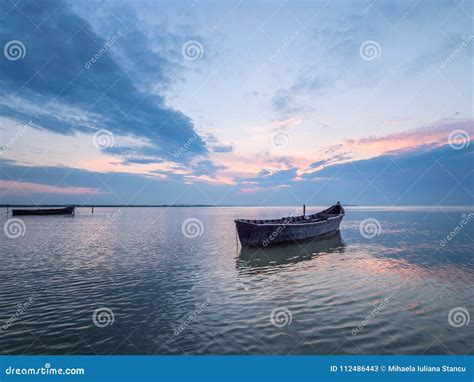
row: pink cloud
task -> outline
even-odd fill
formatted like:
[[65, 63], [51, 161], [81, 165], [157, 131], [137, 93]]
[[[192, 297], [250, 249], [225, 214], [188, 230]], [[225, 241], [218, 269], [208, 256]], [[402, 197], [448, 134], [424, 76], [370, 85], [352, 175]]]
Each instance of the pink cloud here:
[[367, 159], [383, 155], [401, 153], [430, 148], [439, 147], [450, 144], [450, 134], [457, 131], [461, 137], [471, 140], [474, 135], [474, 120], [470, 119], [448, 119], [439, 121], [428, 126], [390, 134], [383, 136], [371, 136], [354, 139], [345, 139], [341, 143], [328, 147], [321, 156], [315, 159], [312, 167], [302, 171], [308, 173], [314, 172], [330, 165], [338, 164], [356, 160]]
[[9, 195], [39, 194], [50, 194], [73, 195], [82, 195], [107, 194], [98, 189], [85, 187], [63, 187], [47, 185], [35, 183], [14, 181], [4, 180], [0, 180], [0, 190], [4, 196]]
[[459, 130], [464, 131], [467, 138], [471, 140], [474, 133], [474, 121], [470, 119], [466, 120], [443, 120], [429, 126], [391, 134], [380, 137], [367, 137], [358, 139], [344, 140], [343, 144], [348, 150], [352, 150], [360, 155], [367, 157], [392, 153], [410, 151], [424, 147], [428, 148], [433, 147], [438, 147], [449, 144], [449, 138], [452, 131]]

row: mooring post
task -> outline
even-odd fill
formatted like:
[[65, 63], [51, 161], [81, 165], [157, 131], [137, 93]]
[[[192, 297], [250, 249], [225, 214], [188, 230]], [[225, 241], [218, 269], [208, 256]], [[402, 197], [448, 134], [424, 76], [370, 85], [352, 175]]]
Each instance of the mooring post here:
[[94, 212], [94, 206], [91, 206], [92, 215]]
[[303, 216], [305, 216], [305, 213], [306, 207], [307, 206], [303, 205]]
[[9, 210], [9, 204], [7, 204], [7, 209], [6, 212], [8, 216]]

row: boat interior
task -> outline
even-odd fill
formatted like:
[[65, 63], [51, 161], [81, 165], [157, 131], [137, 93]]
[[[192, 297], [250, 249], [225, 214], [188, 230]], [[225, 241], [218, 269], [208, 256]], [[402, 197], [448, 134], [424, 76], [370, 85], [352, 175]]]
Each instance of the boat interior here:
[[307, 223], [327, 220], [329, 218], [341, 215], [341, 213], [344, 213], [344, 210], [339, 203], [334, 205], [329, 208], [318, 213], [309, 215], [291, 216], [281, 218], [277, 219], [255, 220], [249, 219], [241, 219], [235, 220], [242, 222], [256, 224], [270, 224], [268, 223], [277, 224], [282, 223], [286, 224], [298, 222], [303, 222]]

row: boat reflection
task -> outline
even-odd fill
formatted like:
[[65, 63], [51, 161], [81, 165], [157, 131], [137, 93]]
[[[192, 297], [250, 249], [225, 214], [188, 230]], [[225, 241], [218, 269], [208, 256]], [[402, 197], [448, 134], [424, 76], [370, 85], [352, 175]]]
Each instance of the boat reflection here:
[[263, 247], [255, 248], [243, 247], [237, 259], [237, 268], [241, 271], [247, 273], [251, 272], [260, 273], [273, 268], [286, 265], [293, 264], [303, 261], [312, 259], [321, 255], [337, 252], [340, 253], [344, 252], [345, 246], [342, 240], [340, 232], [333, 236], [322, 240], [310, 240], [294, 243], [282, 244], [270, 247]]

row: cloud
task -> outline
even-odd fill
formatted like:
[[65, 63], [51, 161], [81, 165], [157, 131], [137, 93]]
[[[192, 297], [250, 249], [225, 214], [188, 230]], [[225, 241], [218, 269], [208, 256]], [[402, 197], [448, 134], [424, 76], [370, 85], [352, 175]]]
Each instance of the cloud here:
[[375, 136], [356, 139], [347, 139], [343, 141], [343, 146], [347, 149], [351, 149], [360, 150], [368, 155], [378, 155], [403, 151], [411, 151], [423, 148], [439, 147], [449, 143], [449, 135], [456, 130], [465, 131], [468, 137], [472, 138], [474, 135], [474, 119], [444, 119], [424, 127], [412, 129], [407, 131], [393, 133], [385, 136], [375, 137]]
[[[297, 168], [273, 171], [264, 168], [257, 176], [237, 179], [235, 185], [223, 178], [210, 178], [206, 175], [194, 176], [174, 175], [166, 179], [150, 176], [121, 173], [103, 173], [60, 167], [31, 167], [1, 160], [0, 180], [5, 185], [13, 180], [16, 189], [23, 191], [15, 195], [9, 194], [8, 203], [77, 203], [144, 204], [157, 203], [250, 204], [282, 205], [299, 204], [330, 204], [339, 199], [344, 204], [379, 205], [471, 205], [474, 201], [473, 189], [474, 177], [472, 166], [474, 159], [474, 149], [472, 145], [456, 150], [447, 145], [421, 151], [405, 152], [328, 166], [314, 173], [298, 174]], [[212, 164], [202, 162], [199, 166], [204, 174]], [[199, 193], [191, 183], [183, 184], [186, 179], [199, 183]], [[85, 191], [75, 193], [68, 190]]]
[[271, 106], [273, 110], [286, 117], [287, 117], [310, 112], [314, 110], [314, 108], [302, 103], [298, 102], [295, 97], [295, 89], [292, 88], [288, 90], [286, 89], [280, 89], [273, 97], [271, 101]]
[[212, 147], [212, 151], [216, 153], [229, 153], [233, 151], [233, 146], [229, 145], [219, 145], [221, 146], [216, 146]]
[[319, 197], [329, 201], [330, 195], [346, 203], [354, 204], [379, 205], [471, 205], [474, 200], [472, 189], [474, 182], [474, 174], [472, 170], [472, 165], [474, 158], [474, 148], [470, 146], [456, 150], [448, 145], [421, 151], [407, 152], [400, 152], [396, 154], [379, 156], [374, 158], [332, 165], [318, 171], [301, 175], [302, 179], [329, 179], [318, 187], [315, 198]]
[[[229, 180], [217, 176], [212, 178], [206, 175], [192, 176], [185, 176], [170, 171], [164, 178], [162, 172], [153, 174], [133, 174], [121, 172], [101, 172], [84, 170], [67, 167], [43, 166], [32, 167], [6, 160], [0, 160], [0, 182], [13, 182], [17, 192], [8, 192], [8, 203], [13, 204], [60, 204], [86, 204], [90, 203], [105, 204], [177, 204], [181, 203], [200, 204], [212, 204], [221, 199], [228, 186], [233, 184]], [[211, 164], [200, 163], [200, 169], [204, 174]], [[199, 181], [199, 192], [195, 185]], [[69, 190], [83, 191], [91, 192], [72, 192]], [[2, 192], [6, 195], [6, 189]]]
[[419, 151], [425, 151], [432, 148], [444, 146], [449, 143], [450, 134], [458, 130], [471, 139], [474, 137], [474, 120], [470, 119], [455, 119], [451, 118], [438, 121], [427, 126], [394, 133], [383, 136], [372, 136], [353, 139], [345, 139], [339, 144], [333, 145], [325, 149], [322, 155], [322, 158], [310, 164], [304, 172], [308, 174], [314, 173], [314, 169], [340, 163], [381, 156], [388, 154], [407, 153]]
[[81, 187], [68, 187], [54, 186], [36, 183], [4, 180], [0, 180], [0, 192], [4, 198], [5, 196], [18, 195], [45, 194], [75, 195], [87, 195], [108, 194], [108, 192], [101, 191], [97, 188]]
[[329, 165], [331, 164], [349, 160], [351, 159], [351, 156], [346, 153], [342, 153], [344, 154], [340, 154], [330, 157], [332, 158], [320, 160], [312, 163], [309, 166], [309, 168], [316, 168]]
[[297, 167], [275, 171], [264, 169], [255, 177], [246, 178], [240, 179], [241, 184], [250, 185], [250, 187], [246, 186], [243, 188], [247, 191], [251, 190], [254, 191], [263, 188], [288, 186], [290, 182], [294, 180], [297, 175]]
[[[8, 15], [0, 30], [0, 40], [4, 42], [14, 39], [22, 41], [27, 50], [25, 57], [18, 61], [0, 60], [0, 67], [4, 84], [0, 88], [0, 102], [2, 106], [2, 115], [22, 121], [32, 121], [42, 128], [62, 134], [73, 134], [77, 132], [92, 133], [99, 129], [106, 129], [117, 135], [139, 137], [149, 144], [146, 150], [147, 155], [160, 159], [173, 159], [173, 152], [180, 147], [191, 137], [196, 136], [195, 141], [179, 159], [183, 162], [194, 156], [207, 154], [208, 150], [204, 141], [197, 133], [191, 119], [179, 111], [167, 106], [163, 96], [150, 91], [137, 77], [152, 76], [156, 82], [166, 84], [175, 64], [160, 54], [152, 52], [146, 38], [131, 24], [120, 30], [110, 30], [109, 37], [98, 35], [88, 22], [73, 12], [67, 3], [51, 0], [44, 0], [39, 7], [35, 1], [22, 1], [15, 7], [4, 1], [0, 6], [0, 12]], [[112, 38], [115, 42], [106, 49]], [[168, 37], [163, 30], [163, 40]]]
[[[270, 104], [273, 111], [289, 114], [302, 113], [315, 110], [323, 112], [329, 100], [334, 100], [342, 105], [347, 95], [369, 98], [372, 93], [387, 86], [396, 91], [402, 81], [407, 92], [418, 92], [415, 79], [424, 74], [435, 75], [441, 63], [453, 49], [451, 41], [461, 41], [462, 34], [469, 30], [470, 19], [461, 14], [456, 23], [445, 23], [446, 19], [459, 5], [452, 1], [432, 3], [428, 2], [399, 2], [351, 1], [341, 6], [340, 2], [327, 3], [324, 7], [324, 12], [313, 20], [311, 39], [302, 41], [304, 53], [299, 61], [295, 60], [296, 75], [291, 72], [285, 77], [284, 85], [275, 90]], [[376, 59], [368, 60], [360, 54], [360, 46], [366, 41], [375, 41]], [[433, 25], [443, 25], [437, 38], [433, 38]], [[397, 25], [395, 34], [393, 27], [399, 20], [402, 25]], [[416, 34], [418, 38], [415, 45], [412, 36]], [[387, 100], [398, 93], [387, 94]]]
[[223, 165], [216, 165], [213, 161], [209, 160], [202, 160], [191, 165], [192, 173], [195, 175], [207, 175], [211, 176], [212, 175], [218, 171], [226, 169], [227, 167]]
[[122, 162], [121, 163], [125, 165], [136, 164], [150, 164], [161, 163], [164, 161], [161, 161], [155, 158], [129, 158]]
[[221, 142], [215, 134], [208, 132], [204, 134], [203, 135], [203, 136], [210, 151], [216, 153], [229, 153], [233, 152], [234, 148], [233, 144], [229, 144]]

